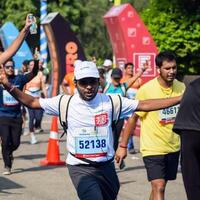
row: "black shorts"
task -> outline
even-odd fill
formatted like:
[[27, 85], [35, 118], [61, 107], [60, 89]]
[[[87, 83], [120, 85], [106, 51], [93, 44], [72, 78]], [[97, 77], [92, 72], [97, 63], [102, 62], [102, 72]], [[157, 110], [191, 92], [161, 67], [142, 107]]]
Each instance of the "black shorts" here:
[[71, 179], [77, 191], [77, 193], [80, 199], [86, 199], [103, 200], [101, 199], [110, 200], [115, 200], [117, 196], [120, 187], [118, 177], [115, 170], [115, 167], [113, 162], [98, 167], [94, 167], [90, 165], [68, 165], [68, 168]]
[[163, 155], [147, 156], [143, 157], [143, 159], [147, 173], [148, 180], [151, 181], [157, 179], [165, 179], [166, 181], [169, 180], [174, 180], [176, 179], [178, 166], [179, 160], [179, 153], [181, 152], [177, 151], [179, 152], [171, 153]]

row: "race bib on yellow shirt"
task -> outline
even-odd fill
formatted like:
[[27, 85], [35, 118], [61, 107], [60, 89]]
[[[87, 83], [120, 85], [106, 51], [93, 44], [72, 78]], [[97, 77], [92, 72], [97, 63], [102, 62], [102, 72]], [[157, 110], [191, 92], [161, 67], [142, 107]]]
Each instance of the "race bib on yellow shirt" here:
[[80, 158], [92, 158], [105, 156], [107, 155], [108, 147], [108, 128], [107, 126], [105, 127], [92, 127], [82, 128], [78, 128], [74, 130], [73, 136], [75, 140], [75, 157]]
[[3, 102], [4, 106], [15, 106], [19, 104], [19, 103], [7, 90], [3, 90]]
[[175, 118], [178, 112], [180, 105], [176, 105], [176, 106], [169, 107], [161, 110], [160, 113], [160, 120], [159, 120], [161, 124], [175, 123], [173, 122], [175, 122]]

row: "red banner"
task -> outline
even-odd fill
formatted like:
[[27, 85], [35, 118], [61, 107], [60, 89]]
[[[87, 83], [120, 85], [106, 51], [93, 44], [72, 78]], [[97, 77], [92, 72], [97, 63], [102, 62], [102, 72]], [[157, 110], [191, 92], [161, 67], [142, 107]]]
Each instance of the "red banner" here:
[[111, 40], [112, 46], [116, 61], [116, 65], [121, 68], [123, 68], [125, 63], [130, 62], [134, 63], [134, 72], [136, 73], [139, 68], [145, 63], [148, 62], [150, 68], [146, 70], [142, 76], [143, 82], [145, 82], [153, 78], [157, 75], [157, 72], [155, 64], [155, 57], [158, 52], [156, 45], [146, 27], [134, 8], [129, 4], [121, 4], [123, 5], [113, 7], [108, 11], [104, 17], [104, 21], [105, 23]]

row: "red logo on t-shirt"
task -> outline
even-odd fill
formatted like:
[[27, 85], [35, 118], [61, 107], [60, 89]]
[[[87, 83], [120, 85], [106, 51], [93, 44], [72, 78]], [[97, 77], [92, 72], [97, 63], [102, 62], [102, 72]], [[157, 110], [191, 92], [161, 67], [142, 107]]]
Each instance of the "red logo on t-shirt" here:
[[103, 114], [95, 115], [95, 126], [103, 126], [107, 124], [108, 122], [108, 113], [101, 113]]

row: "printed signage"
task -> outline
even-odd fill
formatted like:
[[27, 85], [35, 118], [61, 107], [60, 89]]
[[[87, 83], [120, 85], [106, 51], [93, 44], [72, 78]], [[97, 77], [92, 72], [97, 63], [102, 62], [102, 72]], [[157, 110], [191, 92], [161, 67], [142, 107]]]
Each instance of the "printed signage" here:
[[104, 16], [104, 21], [106, 25], [109, 34], [113, 49], [116, 61], [116, 66], [122, 68], [126, 62], [131, 62], [135, 65], [134, 70], [136, 73], [140, 67], [145, 63], [149, 63], [150, 67], [142, 76], [143, 82], [145, 82], [153, 78], [157, 75], [157, 72], [155, 64], [155, 57], [158, 52], [156, 45], [146, 27], [134, 8], [129, 4], [124, 4], [112, 7]]
[[55, 12], [51, 13], [49, 13], [42, 22], [43, 27], [45, 32], [48, 39], [48, 45], [51, 59], [53, 67], [52, 74], [53, 85], [52, 92], [52, 96], [53, 96], [57, 95], [59, 87], [66, 73], [72, 72], [74, 69], [73, 64], [76, 59], [85, 60], [85, 56], [82, 47], [75, 34], [71, 29], [69, 24], [59, 13]]

